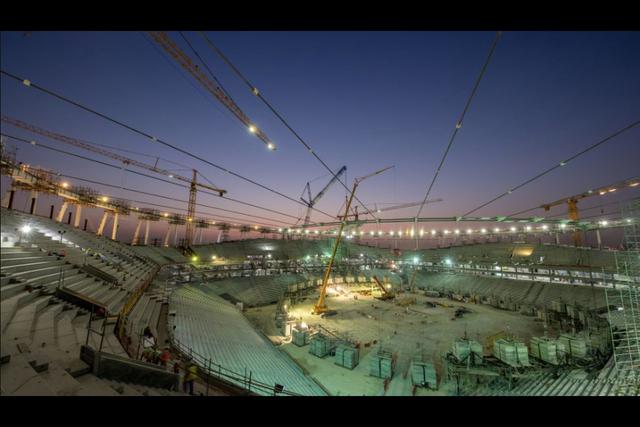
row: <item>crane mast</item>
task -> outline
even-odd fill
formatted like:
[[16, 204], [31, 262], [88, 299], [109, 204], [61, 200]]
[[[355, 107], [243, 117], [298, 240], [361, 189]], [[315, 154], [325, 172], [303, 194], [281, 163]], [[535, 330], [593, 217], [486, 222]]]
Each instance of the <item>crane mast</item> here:
[[310, 219], [311, 211], [313, 207], [328, 190], [339, 178], [346, 171], [347, 167], [343, 165], [340, 169], [331, 179], [325, 186], [313, 199], [311, 198], [310, 183], [308, 182], [305, 187], [308, 193], [309, 201], [305, 200], [301, 198], [303, 202], [307, 203], [308, 207], [306, 211], [304, 222], [303, 224], [306, 225], [309, 223]]

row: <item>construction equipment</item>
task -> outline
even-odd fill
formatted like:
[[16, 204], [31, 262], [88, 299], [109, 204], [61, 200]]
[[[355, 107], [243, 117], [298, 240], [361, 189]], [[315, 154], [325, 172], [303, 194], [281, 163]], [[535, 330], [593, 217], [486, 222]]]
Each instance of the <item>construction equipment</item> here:
[[[227, 191], [210, 185], [197, 182], [196, 179], [198, 171], [194, 169], [192, 178], [182, 176], [165, 169], [159, 168], [155, 165], [149, 165], [139, 161], [117, 154], [91, 143], [43, 129], [31, 124], [3, 115], [1, 121], [42, 136], [107, 157], [121, 162], [126, 166], [131, 165], [157, 173], [179, 181], [189, 183], [190, 187], [189, 192], [188, 213], [186, 225], [185, 246], [189, 247], [193, 240], [193, 222], [195, 218], [196, 194], [198, 187], [218, 193], [222, 197]], [[34, 140], [32, 144], [37, 145]]]
[[308, 181], [305, 188], [308, 194], [308, 201], [300, 197], [300, 198], [308, 207], [306, 212], [304, 221], [303, 225], [306, 226], [309, 222], [312, 209], [314, 206], [327, 191], [339, 178], [342, 174], [346, 172], [347, 168], [346, 166], [342, 166], [339, 170], [331, 179], [320, 192], [317, 193], [315, 197], [311, 196], [310, 184]]
[[[568, 219], [572, 221], [579, 221], [579, 213], [577, 205], [578, 201], [593, 196], [602, 196], [608, 194], [613, 193], [619, 189], [638, 187], [640, 184], [640, 177], [635, 177], [630, 179], [629, 179], [588, 191], [539, 206], [539, 208], [543, 208], [545, 211], [549, 211], [552, 207], [566, 203], [568, 208]], [[580, 231], [576, 230], [573, 234], [574, 246], [582, 246], [582, 239]]]
[[[341, 240], [346, 220], [341, 222], [334, 246], [333, 251], [328, 263], [323, 279], [322, 287], [319, 298], [312, 312], [314, 314], [321, 314], [328, 311], [325, 301], [328, 281], [336, 254]], [[394, 166], [389, 166], [366, 176], [354, 179], [354, 182], [350, 197], [345, 208], [345, 216], [347, 215], [357, 188], [360, 183], [369, 178], [383, 173]]]
[[[382, 284], [376, 275], [372, 276], [372, 277], [374, 281], [382, 291], [382, 295], [377, 299], [383, 300], [387, 300], [392, 299], [395, 297], [395, 293], [389, 292], [387, 288]], [[388, 285], [389, 287], [392, 285]]]
[[267, 149], [275, 150], [276, 146], [246, 115], [233, 100], [230, 96], [226, 93], [205, 74], [200, 69], [175, 43], [165, 32], [159, 31], [152, 31], [148, 33], [167, 53], [197, 80], [223, 105], [246, 126], [249, 131], [254, 134], [267, 145]]
[[[373, 208], [367, 207], [366, 208], [369, 212], [373, 212], [378, 213], [412, 207], [416, 206], [421, 205], [422, 202], [411, 202], [409, 203], [399, 204], [383, 208], [379, 208], [375, 204]], [[431, 203], [435, 203], [443, 201], [443, 199], [439, 198], [437, 199], [426, 200], [425, 204]], [[346, 216], [349, 217], [358, 216], [357, 212], [355, 212]]]

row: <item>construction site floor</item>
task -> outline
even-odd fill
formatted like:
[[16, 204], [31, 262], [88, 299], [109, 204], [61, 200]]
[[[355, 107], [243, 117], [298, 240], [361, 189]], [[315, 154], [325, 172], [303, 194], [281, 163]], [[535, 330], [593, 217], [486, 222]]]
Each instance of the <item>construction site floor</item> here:
[[[390, 301], [381, 301], [372, 297], [348, 293], [329, 297], [326, 304], [338, 313], [324, 318], [310, 314], [317, 297], [312, 296], [289, 309], [289, 316], [312, 327], [321, 326], [341, 338], [360, 343], [360, 363], [352, 370], [336, 365], [332, 357], [319, 358], [309, 353], [309, 346], [298, 347], [283, 336], [282, 331], [275, 323], [275, 305], [247, 309], [245, 313], [248, 319], [275, 343], [283, 343], [281, 349], [286, 352], [310, 375], [333, 395], [413, 395], [410, 371], [411, 361], [414, 355], [421, 352], [434, 361], [440, 385], [438, 390], [416, 388], [415, 395], [435, 395], [452, 394], [453, 386], [442, 383], [443, 371], [442, 356], [450, 350], [455, 339], [465, 335], [484, 344], [487, 337], [502, 331], [519, 339], [526, 340], [543, 333], [543, 324], [534, 318], [484, 305], [451, 301], [445, 298], [432, 298], [419, 294], [405, 293]], [[395, 374], [385, 390], [384, 380], [369, 375], [369, 360], [381, 346], [394, 352], [397, 358]], [[472, 311], [452, 321], [456, 308], [462, 306]], [[405, 306], [397, 304], [406, 298], [415, 298], [415, 303]], [[441, 304], [435, 307], [428, 307], [427, 301]]]

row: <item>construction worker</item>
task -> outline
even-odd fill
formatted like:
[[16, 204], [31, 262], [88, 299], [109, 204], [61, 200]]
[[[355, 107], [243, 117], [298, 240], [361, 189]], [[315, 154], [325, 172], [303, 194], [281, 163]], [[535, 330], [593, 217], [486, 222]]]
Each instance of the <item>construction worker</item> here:
[[164, 367], [166, 368], [171, 357], [168, 347], [165, 347], [160, 357], [160, 364]]
[[189, 394], [193, 396], [193, 388], [194, 382], [197, 376], [197, 366], [194, 364], [192, 362], [186, 372], [183, 382], [183, 391], [187, 394], [187, 387], [189, 390]]

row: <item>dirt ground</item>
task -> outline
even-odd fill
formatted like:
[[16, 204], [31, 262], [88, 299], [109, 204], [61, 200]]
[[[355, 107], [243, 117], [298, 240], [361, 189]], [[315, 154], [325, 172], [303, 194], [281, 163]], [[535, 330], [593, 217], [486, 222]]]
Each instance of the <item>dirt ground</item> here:
[[[351, 291], [341, 295], [332, 295], [327, 300], [328, 308], [338, 311], [336, 315], [323, 318], [310, 313], [318, 295], [311, 297], [289, 309], [290, 316], [313, 327], [320, 325], [340, 337], [360, 343], [360, 363], [353, 371], [336, 365], [330, 356], [321, 359], [309, 353], [309, 346], [299, 347], [287, 342], [280, 329], [275, 326], [275, 305], [249, 309], [245, 313], [249, 320], [275, 342], [284, 342], [281, 348], [289, 354], [313, 377], [334, 395], [385, 395], [384, 380], [369, 376], [369, 360], [381, 346], [397, 354], [396, 373], [385, 394], [411, 395], [410, 374], [409, 370], [412, 357], [421, 352], [435, 363], [440, 382], [442, 377], [442, 363], [441, 356], [450, 351], [454, 340], [465, 335], [484, 344], [486, 337], [501, 331], [527, 343], [532, 336], [543, 335], [543, 324], [533, 318], [483, 305], [451, 301], [445, 298], [432, 298], [419, 294], [404, 293], [395, 299], [415, 298], [416, 302], [404, 308], [393, 301], [381, 301], [370, 296], [359, 295]], [[416, 395], [447, 394], [448, 385], [442, 384], [437, 392], [418, 388]], [[472, 311], [453, 321], [455, 309], [461, 305]], [[426, 301], [444, 304], [448, 306], [428, 307]]]

